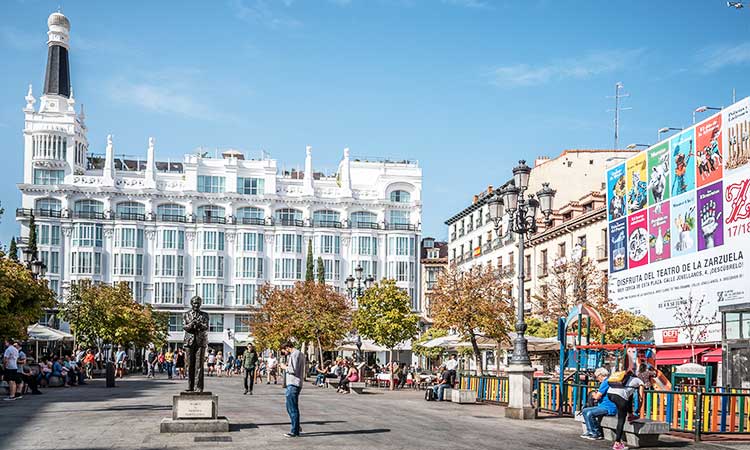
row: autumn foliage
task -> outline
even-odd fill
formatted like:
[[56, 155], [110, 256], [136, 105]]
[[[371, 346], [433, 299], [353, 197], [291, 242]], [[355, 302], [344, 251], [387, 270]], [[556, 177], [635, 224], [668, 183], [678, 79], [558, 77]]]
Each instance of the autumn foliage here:
[[36, 280], [24, 266], [13, 260], [1, 257], [0, 262], [0, 335], [5, 336], [21, 338], [26, 336], [27, 327], [40, 319], [47, 308], [52, 308], [56, 303], [55, 295], [47, 286], [47, 281], [42, 279]]

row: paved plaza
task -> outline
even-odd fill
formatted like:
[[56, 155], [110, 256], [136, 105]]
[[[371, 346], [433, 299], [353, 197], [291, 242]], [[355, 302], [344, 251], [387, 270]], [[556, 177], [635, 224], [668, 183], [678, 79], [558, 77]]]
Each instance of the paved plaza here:
[[[580, 425], [568, 418], [553, 418], [524, 422], [502, 419], [502, 408], [492, 405], [458, 405], [450, 403], [428, 403], [423, 400], [423, 393], [414, 391], [391, 392], [377, 389], [366, 395], [337, 395], [333, 389], [321, 389], [306, 385], [301, 398], [303, 436], [294, 440], [284, 437], [289, 428], [281, 386], [259, 385], [253, 396], [242, 396], [241, 378], [207, 378], [207, 388], [219, 396], [219, 413], [231, 419], [231, 432], [215, 434], [159, 434], [159, 420], [171, 415], [171, 397], [185, 387], [182, 381], [148, 380], [139, 376], [117, 381], [117, 388], [106, 389], [102, 380], [94, 380], [84, 387], [47, 389], [42, 396], [29, 396], [14, 402], [0, 402], [0, 448], [17, 450], [152, 449], [245, 449], [266, 448], [333, 449], [485, 449], [609, 449], [612, 443], [586, 441], [579, 438]], [[661, 448], [717, 449], [712, 445], [668, 439]]]

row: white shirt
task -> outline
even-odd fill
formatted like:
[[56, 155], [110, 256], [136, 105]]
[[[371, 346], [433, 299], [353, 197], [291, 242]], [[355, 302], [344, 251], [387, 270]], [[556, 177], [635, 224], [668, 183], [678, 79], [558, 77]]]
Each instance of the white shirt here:
[[636, 376], [632, 376], [625, 387], [621, 388], [617, 388], [610, 386], [607, 393], [617, 395], [626, 400], [628, 400], [632, 397], [634, 393], [639, 387], [644, 385], [643, 381]]
[[270, 357], [267, 362], [268, 368], [271, 369], [275, 368], [277, 365], [277, 359], [274, 357]]
[[19, 355], [18, 351], [12, 344], [4, 351], [4, 356], [7, 360], [6, 369], [14, 370], [18, 370], [17, 362]]
[[450, 359], [444, 363], [445, 368], [448, 370], [456, 370], [459, 364], [457, 360], [453, 359]]
[[216, 358], [215, 355], [211, 354], [209, 354], [208, 358], [208, 362], [211, 363], [215, 363]]

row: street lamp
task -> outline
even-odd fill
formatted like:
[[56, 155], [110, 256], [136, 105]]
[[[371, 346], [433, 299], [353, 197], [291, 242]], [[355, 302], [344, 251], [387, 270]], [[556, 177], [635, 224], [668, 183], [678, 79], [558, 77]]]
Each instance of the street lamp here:
[[33, 251], [27, 246], [22, 251], [23, 255], [23, 259], [27, 270], [31, 272], [34, 279], [37, 279], [45, 276], [47, 267], [43, 262], [37, 259], [37, 253]]
[[345, 280], [348, 294], [351, 300], [355, 301], [363, 295], [365, 290], [371, 286], [374, 282], [374, 277], [371, 275], [364, 279], [364, 287], [363, 284], [363, 269], [359, 263], [355, 270], [356, 279], [352, 274]]
[[700, 113], [705, 112], [711, 110], [716, 111], [720, 111], [723, 109], [719, 107], [700, 106], [693, 111], [692, 116], [693, 122], [691, 123], [695, 124], [696, 122], [696, 113]]
[[527, 327], [524, 317], [525, 273], [525, 238], [537, 231], [537, 213], [541, 212], [545, 225], [550, 225], [556, 191], [550, 187], [548, 183], [542, 183], [542, 188], [534, 195], [526, 193], [531, 170], [522, 159], [513, 170], [514, 184], [499, 190], [489, 201], [489, 212], [499, 234], [501, 221], [504, 214], [508, 217], [508, 232], [518, 233], [518, 300], [517, 304], [514, 347], [509, 369], [510, 395], [506, 416], [516, 418], [529, 418], [533, 416], [534, 411], [531, 405], [531, 395], [533, 375], [525, 332]]
[[684, 128], [670, 127], [662, 127], [664, 128], [660, 128], [657, 132], [657, 141], [658, 143], [661, 139], [661, 135], [670, 131], [682, 131], [683, 129]]
[[360, 335], [358, 333], [356, 341], [356, 345], [358, 352], [358, 362], [362, 361], [362, 349], [361, 351], [362, 344], [362, 340]]

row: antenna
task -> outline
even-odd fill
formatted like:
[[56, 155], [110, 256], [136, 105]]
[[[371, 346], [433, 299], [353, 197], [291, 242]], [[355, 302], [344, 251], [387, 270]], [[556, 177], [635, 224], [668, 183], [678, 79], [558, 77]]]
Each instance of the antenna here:
[[620, 107], [620, 99], [631, 96], [628, 93], [620, 92], [624, 87], [622, 82], [617, 82], [615, 85], [615, 96], [607, 96], [607, 98], [615, 98], [615, 106], [614, 110], [607, 110], [607, 112], [614, 112], [614, 148], [615, 150], [619, 149], [619, 132], [620, 116], [620, 112], [626, 110], [631, 110], [633, 107]]

